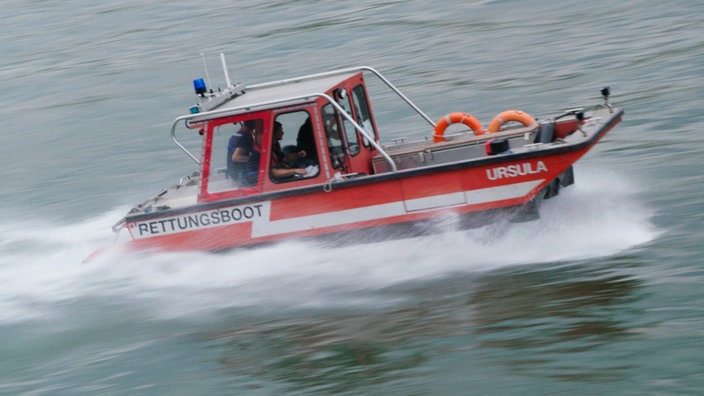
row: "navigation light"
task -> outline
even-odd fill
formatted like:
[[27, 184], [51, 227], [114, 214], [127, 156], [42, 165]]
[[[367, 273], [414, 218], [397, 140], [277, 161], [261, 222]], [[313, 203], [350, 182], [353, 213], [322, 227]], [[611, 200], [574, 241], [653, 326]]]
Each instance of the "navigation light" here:
[[195, 92], [197, 95], [202, 96], [207, 92], [207, 89], [204, 80], [200, 78], [193, 81]]

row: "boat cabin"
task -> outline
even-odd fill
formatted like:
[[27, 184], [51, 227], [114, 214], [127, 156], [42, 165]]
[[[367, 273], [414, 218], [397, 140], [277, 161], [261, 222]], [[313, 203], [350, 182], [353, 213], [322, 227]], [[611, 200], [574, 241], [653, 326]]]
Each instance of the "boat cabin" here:
[[200, 184], [198, 202], [206, 202], [322, 184], [340, 175], [349, 176], [371, 174], [372, 159], [377, 153], [379, 139], [362, 72], [355, 71], [346, 73], [332, 73], [245, 87], [233, 86], [230, 92], [209, 98], [204, 94], [202, 103], [191, 109], [192, 115], [182, 117], [187, 127], [200, 133], [203, 137], [202, 153], [198, 159], [179, 144], [172, 127], [172, 135], [179, 146], [200, 164]]

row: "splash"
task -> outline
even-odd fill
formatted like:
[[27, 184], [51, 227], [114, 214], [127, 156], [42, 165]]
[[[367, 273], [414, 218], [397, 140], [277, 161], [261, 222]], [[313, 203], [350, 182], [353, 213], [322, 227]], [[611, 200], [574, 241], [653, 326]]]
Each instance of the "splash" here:
[[24, 223], [4, 225], [0, 230], [0, 323], [50, 318], [61, 313], [58, 308], [89, 300], [101, 299], [139, 306], [151, 317], [186, 317], [213, 313], [223, 309], [252, 307], [265, 308], [280, 307], [337, 306], [376, 303], [368, 292], [410, 281], [422, 281], [440, 278], [459, 272], [479, 272], [523, 264], [577, 260], [611, 255], [657, 238], [658, 232], [650, 223], [651, 211], [636, 202], [637, 189], [618, 176], [593, 168], [577, 175], [577, 184], [562, 191], [560, 196], [543, 203], [540, 220], [527, 223], [491, 226], [470, 230], [456, 230], [451, 219], [436, 226], [443, 231], [429, 236], [342, 247], [322, 246], [307, 242], [291, 241], [264, 248], [217, 254], [199, 252], [179, 253], [137, 254], [113, 251], [88, 264], [81, 262], [96, 246], [109, 244], [113, 237], [109, 226], [125, 211], [120, 208], [90, 220], [70, 225]]

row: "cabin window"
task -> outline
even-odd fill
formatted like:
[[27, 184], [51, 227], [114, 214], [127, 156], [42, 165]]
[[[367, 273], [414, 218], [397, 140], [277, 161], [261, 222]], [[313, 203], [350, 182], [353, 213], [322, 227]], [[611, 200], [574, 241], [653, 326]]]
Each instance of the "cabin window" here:
[[[350, 156], [356, 156], [360, 151], [360, 145], [357, 131], [352, 122], [350, 122], [344, 115], [339, 117], [343, 125], [347, 142]], [[341, 106], [350, 117], [354, 118], [352, 111], [351, 112], [350, 100], [349, 96], [344, 89], [340, 88], [334, 92], [334, 97], [339, 105]]]
[[[357, 123], [364, 128], [368, 135], [374, 138], [376, 134], [374, 130], [370, 108], [367, 99], [364, 86], [360, 84], [352, 90], [352, 98], [355, 109], [356, 119]], [[370, 143], [365, 136], [363, 140], [366, 147], [369, 147]]]
[[326, 140], [333, 168], [339, 168], [343, 166], [345, 162], [345, 155], [343, 145], [342, 136], [340, 133], [341, 128], [340, 117], [334, 109], [332, 104], [328, 103], [322, 107], [322, 114], [326, 136]]
[[271, 180], [276, 183], [294, 181], [317, 176], [319, 172], [318, 159], [314, 133], [310, 114], [306, 111], [296, 111], [277, 115], [274, 122], [271, 155], [271, 164], [269, 172]]
[[[330, 153], [332, 164], [334, 168], [339, 168], [343, 166], [345, 162], [345, 157], [347, 153], [351, 156], [357, 155], [360, 151], [359, 134], [351, 121], [341, 114], [339, 114], [333, 105], [329, 103], [322, 107], [322, 113], [327, 140], [328, 149]], [[340, 88], [333, 91], [333, 97], [349, 116], [353, 117], [349, 97], [344, 89]]]
[[214, 128], [212, 142], [212, 146], [208, 187], [208, 192], [219, 192], [255, 186], [259, 184], [260, 170], [263, 163], [261, 159], [261, 147], [264, 130], [264, 121], [260, 118], [254, 118], [235, 123], [224, 123]]

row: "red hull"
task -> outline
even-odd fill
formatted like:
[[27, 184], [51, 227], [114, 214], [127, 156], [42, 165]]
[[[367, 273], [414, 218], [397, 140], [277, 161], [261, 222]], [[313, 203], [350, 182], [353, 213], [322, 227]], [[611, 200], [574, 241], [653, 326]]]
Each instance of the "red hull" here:
[[155, 248], [169, 250], [219, 250], [237, 246], [264, 243], [288, 238], [317, 236], [364, 228], [420, 221], [449, 213], [463, 214], [524, 205], [577, 160], [587, 149], [564, 154], [558, 154], [535, 159], [514, 161], [485, 166], [428, 173], [348, 186], [334, 186], [330, 192], [321, 191], [233, 205], [224, 204], [213, 209], [210, 203], [207, 210], [195, 208], [183, 214], [167, 215], [126, 223], [133, 238], [132, 245], [138, 248]]

